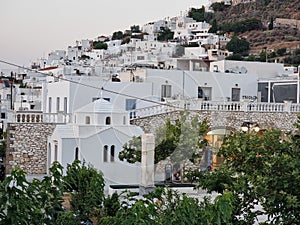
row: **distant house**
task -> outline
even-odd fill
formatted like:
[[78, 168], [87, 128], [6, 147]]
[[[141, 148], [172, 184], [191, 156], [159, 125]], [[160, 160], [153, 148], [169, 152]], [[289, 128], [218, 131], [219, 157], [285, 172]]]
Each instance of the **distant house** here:
[[109, 102], [103, 99], [99, 99], [75, 111], [73, 118], [73, 124], [57, 125], [53, 133], [48, 139], [48, 162], [50, 166], [53, 161], [59, 161], [65, 168], [76, 159], [80, 160], [92, 165], [97, 169], [103, 172], [106, 182], [110, 184], [135, 184], [140, 183], [140, 168], [139, 164], [133, 165], [119, 160], [118, 155], [124, 144], [130, 140], [134, 136], [139, 136], [143, 134], [142, 129], [136, 126], [130, 125], [129, 120], [129, 113], [123, 110], [118, 109]]
[[109, 37], [102, 35], [97, 37], [97, 41], [103, 42], [109, 39]]

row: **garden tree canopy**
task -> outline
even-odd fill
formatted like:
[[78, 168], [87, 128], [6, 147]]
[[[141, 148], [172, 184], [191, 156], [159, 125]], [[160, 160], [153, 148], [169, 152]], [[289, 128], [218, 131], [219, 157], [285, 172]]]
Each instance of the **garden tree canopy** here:
[[166, 28], [163, 28], [163, 29], [159, 31], [157, 38], [158, 41], [165, 41], [172, 40], [174, 36], [174, 31], [173, 33], [170, 29]]
[[263, 25], [261, 21], [255, 18], [249, 18], [247, 19], [232, 23], [228, 23], [220, 25], [219, 27], [220, 31], [222, 31], [228, 33], [233, 32], [236, 34], [243, 33], [247, 31], [256, 30], [261, 30], [263, 29]]
[[0, 218], [1, 224], [31, 224], [35, 225], [42, 224], [56, 224], [54, 218], [59, 217], [59, 211], [53, 210], [61, 207], [60, 201], [62, 200], [63, 193], [62, 172], [62, 167], [58, 164], [55, 163], [50, 170], [51, 177], [46, 177], [41, 181], [35, 179], [31, 182], [28, 182], [25, 177], [25, 172], [19, 169], [13, 169], [10, 176], [7, 176], [1, 184], [0, 182]]
[[211, 24], [211, 26], [208, 32], [211, 33], [217, 33], [218, 29], [218, 27], [216, 19], [214, 19]]
[[[155, 164], [165, 159], [170, 156], [171, 161], [174, 163], [183, 163], [188, 160], [190, 160], [194, 162], [202, 156], [202, 155], [200, 150], [205, 146], [207, 142], [204, 138], [208, 130], [208, 125], [206, 120], [200, 122], [198, 116], [192, 117], [186, 112], [182, 112], [179, 119], [172, 121], [168, 118], [165, 125], [157, 129], [155, 135]], [[133, 137], [128, 143], [124, 144], [123, 149], [119, 154], [119, 158], [122, 162], [125, 160], [130, 163], [141, 162], [141, 137]]]
[[133, 33], [137, 33], [141, 32], [140, 27], [139, 25], [134, 25], [130, 27], [131, 32]]
[[[104, 181], [101, 173], [97, 171], [93, 168], [80, 163], [80, 161], [76, 161], [67, 167], [67, 175], [63, 176], [63, 168], [59, 163], [55, 162], [49, 170], [50, 172], [49, 176], [45, 176], [42, 180], [35, 179], [31, 182], [27, 181], [25, 176], [25, 172], [17, 168], [13, 169], [10, 176], [5, 177], [4, 181], [0, 183], [0, 224], [10, 224], [14, 225], [21, 224], [25, 224], [38, 225], [42, 224], [49, 225], [69, 225], [80, 224], [80, 220], [89, 218], [101, 210], [104, 197], [103, 186], [104, 188]], [[63, 210], [62, 205], [63, 198], [66, 191], [72, 192], [70, 201], [73, 209], [67, 211]]]
[[235, 54], [247, 54], [249, 49], [250, 44], [246, 40], [238, 38], [239, 37], [235, 36], [227, 43], [226, 48], [227, 50], [231, 51]]
[[[194, 173], [194, 179], [197, 180], [199, 187], [206, 188], [210, 191], [217, 191], [221, 193], [229, 191], [234, 194], [234, 216], [232, 218], [232, 223], [237, 224], [254, 224], [254, 222], [259, 215], [263, 214], [268, 216], [268, 223], [277, 224], [300, 224], [300, 194], [299, 190], [300, 184], [300, 142], [299, 135], [294, 136], [290, 133], [284, 133], [279, 130], [268, 130], [260, 135], [253, 133], [244, 133], [238, 132], [226, 138], [218, 154], [225, 158], [225, 162], [219, 169], [209, 173]], [[260, 203], [264, 210], [259, 210], [259, 208], [253, 208]], [[298, 118], [297, 128], [299, 133], [300, 125], [300, 121]]]
[[102, 203], [104, 199], [104, 181], [102, 173], [98, 171], [90, 165], [87, 167], [84, 162], [81, 165], [79, 160], [75, 160], [72, 164], [68, 164], [67, 169], [66, 175], [64, 178], [65, 190], [71, 193], [71, 199], [70, 203], [73, 211], [79, 215], [80, 219], [86, 220], [96, 215], [97, 209]]
[[122, 40], [124, 36], [123, 32], [121, 31], [118, 31], [114, 32], [112, 36], [112, 40]]
[[96, 49], [102, 49], [107, 50], [108, 46], [107, 43], [99, 41], [94, 41], [93, 44], [93, 48]]
[[230, 192], [225, 193], [221, 196], [218, 196], [213, 202], [206, 198], [202, 203], [195, 198], [190, 198], [185, 195], [181, 195], [174, 191], [167, 189], [163, 190], [158, 188], [155, 192], [138, 199], [133, 197], [127, 198], [127, 201], [123, 201], [123, 204], [115, 216], [111, 216], [103, 217], [100, 221], [100, 225], [132, 225], [149, 224], [153, 225], [176, 224], [181, 224], [196, 225], [200, 224], [207, 225], [224, 225], [222, 224], [230, 225], [230, 221], [232, 213], [232, 196]]
[[223, 2], [217, 2], [213, 3], [210, 7], [215, 11], [222, 11], [227, 8], [231, 6], [229, 5], [225, 5], [225, 3]]
[[194, 18], [193, 19], [197, 22], [202, 22], [206, 21], [206, 22], [210, 21], [213, 17], [213, 13], [209, 12], [205, 12], [205, 7], [203, 6], [200, 8], [191, 8], [188, 13], [188, 17]]

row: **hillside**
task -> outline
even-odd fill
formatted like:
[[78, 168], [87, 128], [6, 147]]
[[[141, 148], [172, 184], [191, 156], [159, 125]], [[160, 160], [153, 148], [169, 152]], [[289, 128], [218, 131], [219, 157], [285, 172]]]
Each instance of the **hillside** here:
[[277, 27], [276, 24], [272, 30], [268, 30], [268, 24], [272, 19], [281, 18], [300, 20], [300, 0], [287, 0], [283, 1], [277, 0], [257, 0], [256, 2], [240, 4], [225, 9], [225, 10], [214, 13], [214, 17], [217, 21], [219, 25], [241, 21], [246, 19], [255, 18], [260, 20], [264, 26], [264, 30], [259, 30], [249, 31], [238, 35], [244, 38], [250, 43], [250, 54], [257, 54], [266, 48], [270, 50], [277, 50], [281, 48], [287, 48], [287, 50], [293, 50], [300, 47], [300, 27], [293, 27], [285, 26]]

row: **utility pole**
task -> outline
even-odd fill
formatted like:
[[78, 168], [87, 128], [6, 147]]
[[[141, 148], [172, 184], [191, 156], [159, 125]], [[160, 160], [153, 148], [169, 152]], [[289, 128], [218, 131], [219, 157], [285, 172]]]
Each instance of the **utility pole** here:
[[10, 92], [11, 92], [10, 95], [11, 93], [10, 100], [10, 107], [11, 105], [10, 109], [13, 110], [13, 98], [12, 100], [13, 96], [13, 73], [11, 70], [11, 77]]

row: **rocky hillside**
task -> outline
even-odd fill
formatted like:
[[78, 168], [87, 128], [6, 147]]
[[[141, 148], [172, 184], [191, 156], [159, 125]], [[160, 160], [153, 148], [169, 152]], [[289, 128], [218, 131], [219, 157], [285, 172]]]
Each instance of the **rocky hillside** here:
[[262, 49], [276, 50], [280, 48], [285, 48], [292, 50], [300, 47], [300, 27], [281, 26], [281, 27], [274, 26], [272, 30], [268, 30], [268, 24], [273, 17], [274, 22], [276, 18], [283, 18], [300, 20], [300, 0], [257, 0], [257, 2], [240, 4], [228, 8], [223, 11], [217, 12], [214, 15], [219, 25], [227, 23], [232, 23], [250, 18], [260, 19], [264, 26], [263, 30], [248, 31], [239, 35], [247, 40], [250, 44], [251, 49], [249, 53], [258, 53], [262, 51]]

